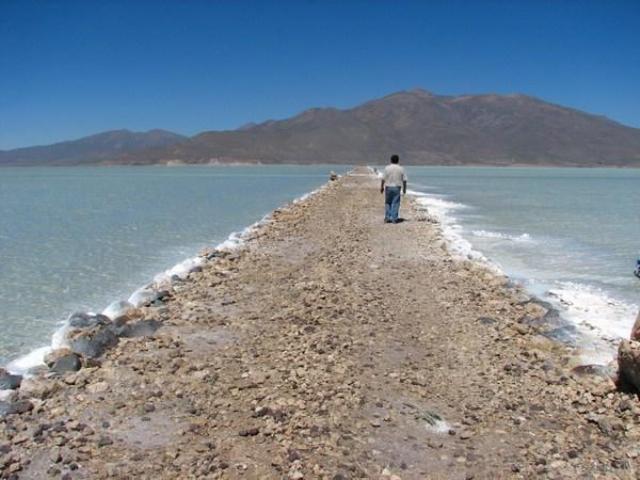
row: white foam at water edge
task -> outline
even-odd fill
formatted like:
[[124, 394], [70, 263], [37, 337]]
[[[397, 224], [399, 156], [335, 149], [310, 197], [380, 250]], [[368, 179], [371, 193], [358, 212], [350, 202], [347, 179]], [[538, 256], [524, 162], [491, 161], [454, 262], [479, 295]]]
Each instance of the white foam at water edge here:
[[6, 370], [13, 374], [22, 375], [28, 378], [31, 369], [44, 365], [44, 360], [47, 354], [56, 349], [67, 346], [66, 338], [66, 334], [68, 330], [68, 324], [65, 322], [60, 328], [56, 330], [52, 336], [52, 340], [50, 345], [41, 347], [13, 360], [6, 365]]
[[135, 290], [128, 299], [127, 302], [135, 307], [139, 307], [149, 302], [153, 301], [156, 297], [156, 293], [153, 284], [149, 284]]
[[[157, 287], [167, 283], [175, 276], [184, 279], [194, 268], [203, 264], [206, 260], [201, 257], [191, 257], [154, 276], [153, 283], [141, 287], [134, 291], [126, 302], [119, 301], [113, 302], [102, 312], [110, 317], [117, 316], [118, 312], [122, 310], [123, 304], [128, 303], [135, 307], [139, 307], [152, 297]], [[44, 357], [53, 350], [67, 346], [66, 337], [69, 326], [65, 321], [61, 327], [53, 333], [51, 345], [38, 348], [8, 363], [5, 368], [11, 373], [28, 377], [30, 370], [44, 365]], [[238, 232], [232, 232], [224, 242], [218, 244], [215, 248], [219, 250], [232, 250], [241, 246], [256, 229], [270, 221], [272, 214], [268, 213], [260, 220]], [[326, 186], [322, 186], [295, 199], [290, 204], [296, 204], [307, 199], [323, 190]]]
[[25, 355], [14, 360], [7, 364], [6, 370], [13, 374], [24, 375], [31, 369], [44, 364], [44, 359], [47, 354], [53, 350], [53, 346], [45, 346], [34, 350]]
[[0, 391], [0, 401], [8, 401], [16, 394], [15, 390], [7, 389], [3, 389], [1, 390]]
[[[635, 320], [639, 307], [611, 297], [604, 291], [595, 287], [574, 282], [559, 281], [546, 291], [545, 296], [560, 312], [563, 318], [575, 325], [580, 335], [581, 358], [585, 363], [608, 364], [614, 357], [618, 342], [622, 338], [627, 338]], [[426, 207], [429, 213], [435, 216], [441, 224], [443, 235], [448, 244], [450, 252], [455, 256], [480, 261], [498, 273], [503, 274], [499, 266], [487, 260], [482, 253], [473, 250], [472, 245], [461, 236], [461, 227], [456, 224], [455, 212], [468, 206], [446, 200], [442, 196], [415, 192], [410, 192], [415, 198], [417, 203]], [[517, 242], [535, 242], [528, 234], [514, 235], [482, 230], [472, 232], [474, 236]]]
[[527, 232], [519, 235], [511, 234], [482, 230], [475, 230], [471, 233], [477, 237], [488, 238], [502, 240], [517, 242], [528, 243], [534, 243], [531, 237]]
[[112, 321], [119, 317], [134, 309], [137, 306], [128, 301], [115, 301], [102, 311], [102, 315], [109, 317]]
[[193, 257], [187, 259], [156, 275], [152, 281], [156, 284], [161, 284], [168, 281], [175, 276], [184, 279], [194, 267], [201, 266], [205, 259], [199, 257]]
[[595, 333], [599, 336], [611, 340], [617, 340], [628, 337], [634, 322], [638, 309], [637, 305], [631, 304], [612, 298], [600, 289], [587, 285], [571, 282], [557, 282], [557, 286], [549, 289], [548, 294], [557, 300], [564, 312], [567, 319], [588, 332]]
[[474, 250], [470, 242], [461, 235], [462, 227], [456, 223], [456, 219], [453, 213], [457, 211], [470, 208], [466, 205], [444, 199], [442, 195], [428, 194], [409, 190], [408, 194], [413, 196], [418, 204], [426, 207], [428, 213], [434, 216], [440, 222], [442, 233], [447, 243], [450, 252], [455, 258], [472, 260], [482, 263], [493, 271], [498, 274], [503, 275], [504, 273], [500, 267], [494, 263], [490, 262], [481, 252]]
[[[240, 231], [233, 232], [228, 236], [226, 240], [217, 245], [214, 249], [228, 251], [236, 249], [240, 247], [245, 243], [247, 238], [260, 227], [270, 221], [273, 214], [269, 213], [260, 220], [246, 227]], [[204, 263], [203, 257], [192, 257], [181, 262], [169, 269], [154, 276], [154, 284], [161, 284], [169, 280], [174, 276], [184, 279], [195, 267], [200, 266]], [[293, 200], [290, 204], [296, 204], [309, 198], [319, 192], [324, 187], [320, 187]], [[144, 291], [149, 289], [149, 285], [137, 290], [128, 301], [136, 305], [139, 296], [144, 295]]]

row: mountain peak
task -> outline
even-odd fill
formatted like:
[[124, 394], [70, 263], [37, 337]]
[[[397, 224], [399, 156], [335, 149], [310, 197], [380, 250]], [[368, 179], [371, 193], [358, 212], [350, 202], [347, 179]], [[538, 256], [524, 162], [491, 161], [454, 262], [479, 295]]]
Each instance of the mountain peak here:
[[406, 91], [406, 93], [422, 97], [433, 97], [436, 95], [430, 91], [424, 89], [419, 87], [417, 87]]

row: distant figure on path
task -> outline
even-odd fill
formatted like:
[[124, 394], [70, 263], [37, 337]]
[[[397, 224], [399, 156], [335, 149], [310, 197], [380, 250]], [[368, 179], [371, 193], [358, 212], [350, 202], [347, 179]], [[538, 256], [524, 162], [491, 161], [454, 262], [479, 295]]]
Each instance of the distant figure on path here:
[[401, 188], [403, 194], [406, 194], [407, 176], [403, 168], [399, 164], [399, 159], [398, 155], [391, 155], [390, 164], [386, 166], [381, 182], [380, 192], [385, 194], [385, 223], [399, 223], [398, 217], [401, 197]]

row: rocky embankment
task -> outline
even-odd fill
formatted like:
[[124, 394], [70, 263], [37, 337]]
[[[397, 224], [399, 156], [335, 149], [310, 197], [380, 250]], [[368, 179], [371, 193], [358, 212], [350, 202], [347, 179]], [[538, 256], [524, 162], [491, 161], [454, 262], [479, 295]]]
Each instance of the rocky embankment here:
[[635, 394], [620, 392], [602, 369], [576, 365], [576, 352], [547, 338], [544, 319], [553, 313], [480, 265], [451, 258], [437, 223], [405, 199], [401, 212], [407, 221], [396, 225], [382, 223], [382, 200], [374, 177], [363, 174], [343, 177], [306, 200], [274, 212], [271, 222], [254, 232], [244, 248], [234, 251], [205, 253], [206, 262], [183, 281], [174, 281], [159, 298], [116, 319], [81, 314], [74, 318], [70, 349], [49, 356], [50, 369], [26, 380], [1, 403], [0, 460], [1, 478], [125, 479], [250, 478], [326, 479], [637, 478], [640, 457], [640, 404]]

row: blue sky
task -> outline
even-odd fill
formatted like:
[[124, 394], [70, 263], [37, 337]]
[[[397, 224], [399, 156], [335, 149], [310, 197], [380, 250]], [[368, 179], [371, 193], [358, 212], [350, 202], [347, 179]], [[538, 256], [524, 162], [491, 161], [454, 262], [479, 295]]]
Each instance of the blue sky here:
[[523, 93], [609, 117], [631, 126], [640, 127], [640, 1], [399, 1], [168, 1], [54, 1], [0, 0], [0, 149], [60, 141], [120, 127], [135, 130], [163, 128], [185, 134], [214, 129], [231, 129], [250, 121], [283, 118], [313, 106], [349, 107], [398, 90], [421, 87], [439, 94], [486, 93]]

